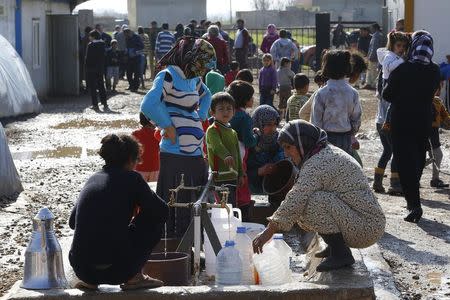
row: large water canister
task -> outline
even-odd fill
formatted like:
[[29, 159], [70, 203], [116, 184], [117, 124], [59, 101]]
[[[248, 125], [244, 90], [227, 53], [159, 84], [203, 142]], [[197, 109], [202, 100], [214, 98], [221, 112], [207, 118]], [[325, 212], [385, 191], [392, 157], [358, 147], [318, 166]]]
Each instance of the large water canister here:
[[239, 285], [241, 284], [242, 272], [242, 261], [240, 257], [239, 252], [235, 247], [235, 241], [226, 241], [225, 245], [217, 255], [216, 264], [216, 284], [220, 286]]
[[263, 248], [263, 252], [260, 254], [253, 254], [253, 262], [258, 273], [259, 277], [260, 284], [267, 286], [276, 285], [281, 285], [292, 281], [291, 273], [290, 271], [284, 262], [282, 255], [274, 246], [272, 243], [267, 243]]
[[[230, 215], [228, 215], [228, 210], [224, 208], [211, 208], [211, 221], [219, 239], [221, 245], [224, 245], [227, 240], [233, 240], [235, 239], [237, 227], [241, 226], [242, 222], [242, 218], [241, 211], [236, 208], [233, 209], [231, 204], [228, 204]], [[215, 276], [216, 272], [215, 264], [216, 262], [216, 256], [213, 250], [212, 246], [206, 233], [204, 230], [204, 240], [205, 262], [205, 270], [208, 277]], [[237, 217], [233, 216], [236, 212]]]
[[238, 227], [236, 236], [235, 240], [236, 246], [235, 246], [239, 253], [242, 260], [242, 278], [241, 285], [251, 285], [255, 284], [255, 271], [252, 260], [253, 254], [252, 241], [246, 233], [246, 227]]
[[291, 247], [284, 241], [284, 237], [283, 234], [274, 234], [272, 241], [270, 243], [277, 249], [278, 249], [283, 260], [287, 267], [290, 269], [291, 261], [293, 256], [293, 252]]

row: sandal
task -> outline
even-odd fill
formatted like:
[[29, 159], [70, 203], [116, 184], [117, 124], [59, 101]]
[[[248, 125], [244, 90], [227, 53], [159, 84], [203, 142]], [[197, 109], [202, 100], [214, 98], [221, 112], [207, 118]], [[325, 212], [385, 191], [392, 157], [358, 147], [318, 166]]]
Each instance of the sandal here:
[[121, 289], [125, 291], [128, 290], [145, 289], [149, 289], [156, 288], [163, 286], [164, 284], [163, 282], [159, 280], [146, 275], [141, 275], [143, 276], [135, 281], [125, 283], [121, 285], [120, 286]]

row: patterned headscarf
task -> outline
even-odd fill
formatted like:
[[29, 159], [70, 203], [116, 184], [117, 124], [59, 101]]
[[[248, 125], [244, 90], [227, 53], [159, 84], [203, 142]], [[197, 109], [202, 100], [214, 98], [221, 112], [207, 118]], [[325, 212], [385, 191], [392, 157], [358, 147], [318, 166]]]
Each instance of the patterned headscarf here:
[[217, 60], [214, 48], [210, 43], [202, 39], [197, 39], [190, 37], [184, 37], [178, 41], [172, 49], [162, 57], [158, 63], [157, 72], [170, 65], [174, 65], [181, 68], [188, 79], [204, 76], [208, 70], [215, 69]]
[[255, 109], [252, 115], [252, 122], [254, 128], [258, 128], [260, 133], [259, 140], [257, 146], [257, 151], [270, 152], [275, 151], [278, 147], [277, 143], [278, 135], [277, 131], [271, 135], [264, 135], [263, 132], [264, 126], [269, 123], [274, 122], [278, 125], [280, 121], [280, 117], [278, 112], [272, 106], [266, 105], [261, 105]]
[[434, 54], [433, 39], [429, 32], [423, 31], [418, 31], [413, 34], [412, 39], [409, 55], [409, 61], [414, 63], [418, 63], [426, 65], [430, 64], [432, 62], [432, 58]]
[[327, 135], [325, 131], [314, 125], [308, 122], [301, 120], [295, 120], [287, 123], [281, 130], [278, 137], [278, 143], [280, 144], [284, 142], [296, 146], [300, 153], [301, 159], [302, 157], [301, 165], [312, 156], [320, 151], [320, 150], [327, 145]]

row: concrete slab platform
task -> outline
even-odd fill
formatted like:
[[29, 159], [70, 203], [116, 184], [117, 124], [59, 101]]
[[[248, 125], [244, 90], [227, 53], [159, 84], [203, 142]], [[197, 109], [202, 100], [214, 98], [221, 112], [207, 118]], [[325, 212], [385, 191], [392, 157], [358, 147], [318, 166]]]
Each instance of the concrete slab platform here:
[[357, 262], [353, 267], [332, 272], [320, 273], [315, 272], [315, 266], [321, 261], [317, 259], [311, 259], [309, 265], [309, 271], [304, 274], [294, 274], [295, 282], [279, 286], [238, 286], [226, 287], [204, 286], [162, 287], [157, 289], [122, 292], [118, 286], [100, 286], [100, 290], [96, 292], [88, 292], [75, 289], [39, 291], [29, 291], [20, 288], [20, 282], [16, 283], [4, 299], [15, 300], [35, 299], [40, 300], [69, 300], [73, 299], [94, 300], [119, 299], [138, 300], [161, 300], [184, 299], [200, 300], [207, 299], [228, 299], [232, 300], [271, 299], [295, 300], [306, 299], [314, 300], [335, 299], [355, 299], [364, 300], [375, 299], [374, 287], [368, 271], [363, 262], [361, 254], [357, 249], [353, 253]]

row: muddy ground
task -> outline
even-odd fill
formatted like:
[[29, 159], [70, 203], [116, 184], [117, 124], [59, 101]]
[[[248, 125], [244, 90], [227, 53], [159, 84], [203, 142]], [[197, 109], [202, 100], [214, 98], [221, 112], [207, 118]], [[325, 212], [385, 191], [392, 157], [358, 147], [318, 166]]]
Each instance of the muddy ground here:
[[[67, 224], [68, 217], [79, 192], [87, 178], [102, 166], [102, 161], [96, 154], [102, 137], [111, 132], [129, 133], [138, 127], [138, 109], [145, 91], [138, 94], [134, 93], [124, 92], [111, 96], [109, 100], [111, 112], [96, 113], [89, 108], [89, 97], [49, 99], [44, 104], [43, 112], [38, 115], [6, 120], [1, 120], [6, 129], [11, 151], [13, 155], [25, 189], [16, 201], [4, 200], [0, 201], [0, 283], [0, 296], [16, 281], [21, 279], [25, 247], [30, 238], [31, 226], [31, 219], [41, 207], [48, 206], [56, 216], [56, 232], [59, 237], [70, 235], [70, 230]], [[397, 288], [401, 291], [403, 299], [450, 299], [450, 209], [449, 190], [436, 190], [429, 187], [431, 171], [429, 167], [424, 173], [422, 184], [424, 215], [422, 221], [417, 225], [404, 222], [405, 202], [403, 198], [379, 194], [379, 200], [387, 216], [387, 224], [386, 233], [379, 243], [383, 256], [391, 267]], [[364, 110], [364, 120], [360, 135], [361, 148], [360, 153], [364, 163], [364, 170], [370, 179], [373, 175], [373, 169], [381, 152], [381, 146], [375, 131], [374, 118], [376, 113], [377, 101], [372, 92], [359, 90]], [[450, 171], [449, 143], [450, 133], [444, 132], [442, 136], [444, 155], [443, 170]], [[449, 175], [442, 175], [443, 180], [450, 181]], [[125, 84], [121, 83], [119, 90], [124, 90]], [[389, 178], [385, 179], [386, 188]]]

